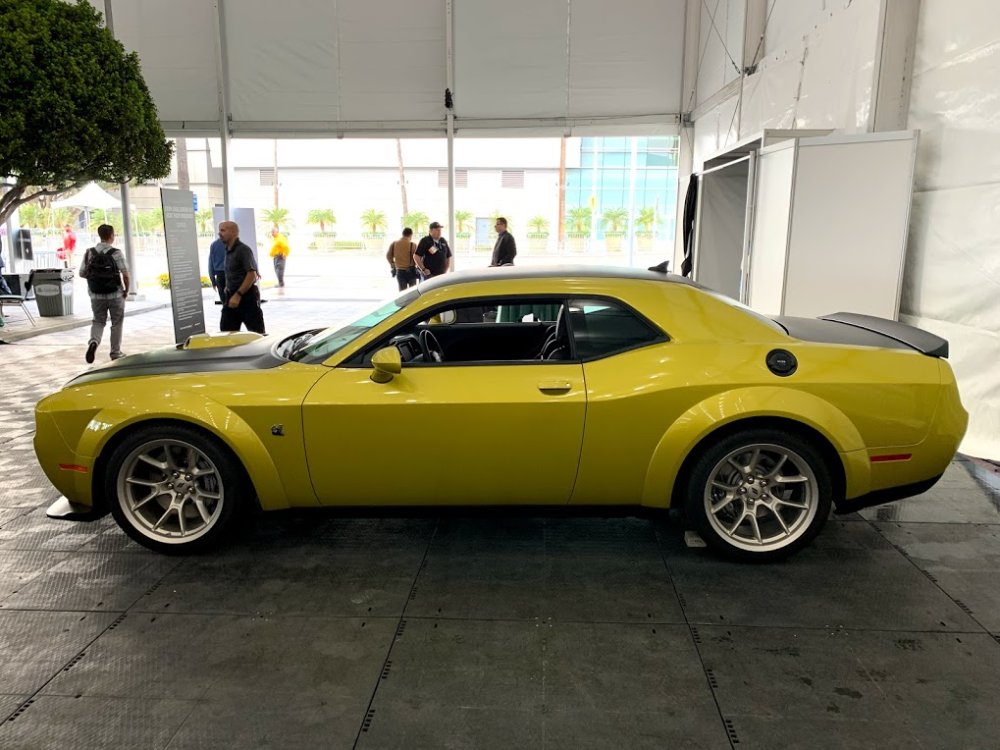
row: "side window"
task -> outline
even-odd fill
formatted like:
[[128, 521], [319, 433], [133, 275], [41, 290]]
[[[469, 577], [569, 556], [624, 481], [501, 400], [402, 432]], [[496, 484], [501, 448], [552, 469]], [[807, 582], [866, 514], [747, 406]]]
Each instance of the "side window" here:
[[666, 339], [665, 335], [635, 313], [623, 306], [612, 301], [596, 299], [577, 299], [570, 302], [568, 307], [571, 326], [577, 357], [584, 359], [592, 359]]
[[[556, 332], [562, 300], [547, 296], [513, 296], [500, 298], [484, 298], [466, 301], [447, 307], [437, 307], [396, 329], [382, 342], [378, 342], [367, 355], [368, 360], [377, 348], [389, 344], [396, 346], [400, 351], [404, 365], [452, 365], [476, 363], [517, 362], [537, 362], [548, 359], [558, 337]], [[569, 346], [564, 334], [564, 346], [558, 347], [561, 358], [568, 358]]]

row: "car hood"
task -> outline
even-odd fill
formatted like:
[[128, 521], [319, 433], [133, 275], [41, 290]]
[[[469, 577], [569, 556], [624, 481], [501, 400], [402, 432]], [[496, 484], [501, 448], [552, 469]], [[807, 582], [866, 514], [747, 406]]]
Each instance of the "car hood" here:
[[192, 336], [183, 344], [124, 357], [109, 364], [89, 370], [72, 379], [67, 385], [73, 386], [131, 377], [275, 368], [288, 361], [275, 353], [275, 339], [252, 333], [228, 333], [230, 334]]

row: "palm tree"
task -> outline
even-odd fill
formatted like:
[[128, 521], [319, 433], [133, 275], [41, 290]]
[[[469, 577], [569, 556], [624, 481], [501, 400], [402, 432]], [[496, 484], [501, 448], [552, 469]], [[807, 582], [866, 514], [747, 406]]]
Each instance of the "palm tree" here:
[[589, 232], [592, 218], [592, 212], [589, 206], [580, 206], [569, 210], [567, 217], [571, 232], [582, 235]]
[[264, 220], [280, 231], [283, 226], [287, 228], [291, 223], [289, 219], [289, 210], [284, 208], [276, 208], [270, 209], [266, 209], [261, 213]]
[[627, 209], [623, 208], [609, 208], [604, 211], [602, 215], [602, 224], [608, 233], [620, 234], [624, 232], [628, 222], [629, 214]]
[[32, 228], [40, 228], [43, 222], [44, 218], [43, 212], [37, 203], [29, 203], [21, 206], [18, 210], [19, 220], [22, 226]]
[[377, 234], [381, 228], [384, 230], [387, 226], [386, 218], [384, 213], [375, 209], [369, 209], [361, 213], [360, 217], [363, 225], [370, 230], [370, 234]]
[[203, 234], [207, 234], [211, 233], [210, 228], [213, 222], [213, 212], [211, 208], [207, 208], [196, 212], [196, 220], [199, 233]]
[[529, 218], [527, 224], [531, 231], [536, 234], [546, 233], [549, 227], [549, 221], [544, 216], [539, 215]]
[[635, 220], [635, 224], [639, 227], [641, 232], [651, 232], [653, 226], [656, 222], [655, 211], [654, 207], [643, 207], [639, 212]]
[[405, 214], [403, 218], [403, 225], [409, 227], [418, 235], [422, 235], [427, 231], [427, 227], [429, 223], [429, 217], [424, 213], [419, 211], [416, 211]]
[[309, 211], [307, 218], [307, 223], [311, 225], [318, 224], [320, 228], [320, 233], [325, 233], [325, 228], [326, 224], [336, 224], [337, 219], [332, 209], [313, 209]]
[[467, 233], [466, 222], [467, 222], [474, 218], [472, 213], [468, 211], [456, 211], [455, 216], [456, 228], [457, 234], [463, 234]]

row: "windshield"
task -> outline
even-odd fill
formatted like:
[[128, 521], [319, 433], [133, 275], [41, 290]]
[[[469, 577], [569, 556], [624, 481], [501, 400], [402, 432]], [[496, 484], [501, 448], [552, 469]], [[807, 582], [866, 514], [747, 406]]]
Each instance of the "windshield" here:
[[313, 337], [295, 356], [296, 360], [312, 363], [323, 361], [416, 299], [419, 293], [414, 289], [386, 303], [382, 303], [379, 307], [353, 322], [338, 329], [329, 328]]

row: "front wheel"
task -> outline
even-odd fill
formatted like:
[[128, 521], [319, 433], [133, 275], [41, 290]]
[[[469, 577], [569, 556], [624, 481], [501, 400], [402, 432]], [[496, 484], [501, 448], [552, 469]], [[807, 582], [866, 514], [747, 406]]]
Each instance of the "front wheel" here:
[[235, 518], [249, 493], [249, 482], [241, 467], [225, 447], [214, 438], [192, 428], [181, 426], [149, 426], [138, 431], [115, 449], [109, 460], [104, 488], [115, 520], [132, 539], [155, 551], [168, 554], [180, 554], [202, 551], [217, 545], [231, 529]]
[[688, 516], [709, 547], [730, 557], [751, 561], [770, 561], [791, 555], [809, 543], [819, 532], [830, 513], [832, 489], [829, 469], [819, 451], [803, 437], [776, 429], [758, 429], [733, 434], [708, 447], [695, 462], [686, 487]]

